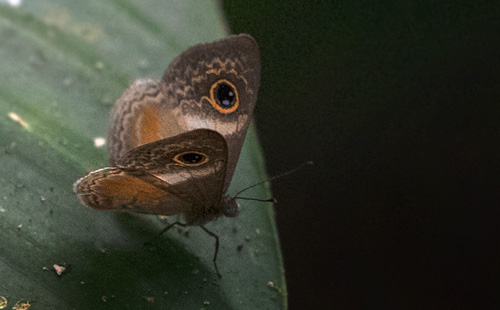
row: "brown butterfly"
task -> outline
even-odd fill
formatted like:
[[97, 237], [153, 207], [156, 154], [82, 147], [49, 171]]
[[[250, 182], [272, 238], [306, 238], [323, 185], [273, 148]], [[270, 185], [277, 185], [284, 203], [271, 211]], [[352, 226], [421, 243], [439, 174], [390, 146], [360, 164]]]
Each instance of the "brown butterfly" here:
[[114, 210], [163, 215], [185, 214], [186, 223], [175, 223], [167, 227], [164, 232], [174, 225], [199, 225], [216, 239], [215, 265], [218, 246], [218, 237], [205, 228], [203, 224], [223, 215], [233, 217], [238, 214], [238, 205], [233, 197], [226, 195], [251, 120], [260, 82], [260, 56], [257, 44], [250, 35], [240, 34], [210, 43], [193, 46], [181, 54], [169, 65], [160, 81], [136, 80], [116, 102], [112, 113], [108, 138], [110, 167], [97, 170], [78, 180], [74, 185], [74, 190], [82, 203], [97, 210]]

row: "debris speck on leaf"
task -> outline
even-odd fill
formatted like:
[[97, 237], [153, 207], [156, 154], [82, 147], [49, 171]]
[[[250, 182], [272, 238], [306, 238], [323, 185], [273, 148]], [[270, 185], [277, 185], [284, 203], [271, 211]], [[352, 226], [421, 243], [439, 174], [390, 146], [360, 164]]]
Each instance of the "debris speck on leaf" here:
[[13, 306], [12, 310], [26, 310], [30, 308], [31, 306], [29, 302], [27, 301], [19, 301]]
[[53, 269], [59, 277], [60, 276], [63, 274], [68, 273], [71, 269], [71, 265], [65, 266], [66, 265], [61, 265], [55, 264], [53, 265]]
[[2, 309], [6, 308], [8, 303], [7, 299], [3, 296], [0, 296], [0, 309]]

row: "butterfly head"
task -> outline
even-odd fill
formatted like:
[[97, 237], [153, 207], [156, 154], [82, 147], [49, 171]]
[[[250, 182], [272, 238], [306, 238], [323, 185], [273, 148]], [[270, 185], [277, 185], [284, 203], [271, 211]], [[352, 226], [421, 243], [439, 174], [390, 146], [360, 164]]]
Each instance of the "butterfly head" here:
[[236, 202], [236, 198], [231, 196], [225, 195], [223, 199], [223, 212], [225, 216], [230, 217], [234, 217], [238, 216], [240, 207], [240, 203]]

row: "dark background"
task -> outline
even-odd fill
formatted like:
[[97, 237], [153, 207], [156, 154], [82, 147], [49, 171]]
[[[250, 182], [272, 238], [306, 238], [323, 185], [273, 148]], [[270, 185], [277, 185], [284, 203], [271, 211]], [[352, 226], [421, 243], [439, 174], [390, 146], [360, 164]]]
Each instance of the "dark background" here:
[[309, 160], [316, 164], [272, 185], [277, 200], [276, 211], [286, 268], [290, 309], [491, 309], [499, 305], [500, 247], [499, 205], [500, 93], [500, 1], [368, 1], [268, 1], [224, 0], [224, 6], [232, 31], [251, 33], [261, 46], [263, 66], [261, 90], [255, 116], [270, 176]]

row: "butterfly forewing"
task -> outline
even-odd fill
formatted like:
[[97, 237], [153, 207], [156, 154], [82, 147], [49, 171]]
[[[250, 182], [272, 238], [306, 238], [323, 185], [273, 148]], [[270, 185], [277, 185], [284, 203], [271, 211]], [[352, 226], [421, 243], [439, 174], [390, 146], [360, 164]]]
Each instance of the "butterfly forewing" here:
[[140, 212], [147, 212], [168, 215], [179, 213], [187, 214], [188, 221], [211, 219], [222, 214], [221, 200], [226, 170], [227, 152], [227, 146], [223, 137], [215, 131], [201, 129], [192, 131], [170, 138], [160, 140], [135, 148], [126, 153], [119, 159], [116, 167], [102, 169], [92, 173], [79, 181], [75, 188], [82, 202], [96, 209], [116, 209]]

